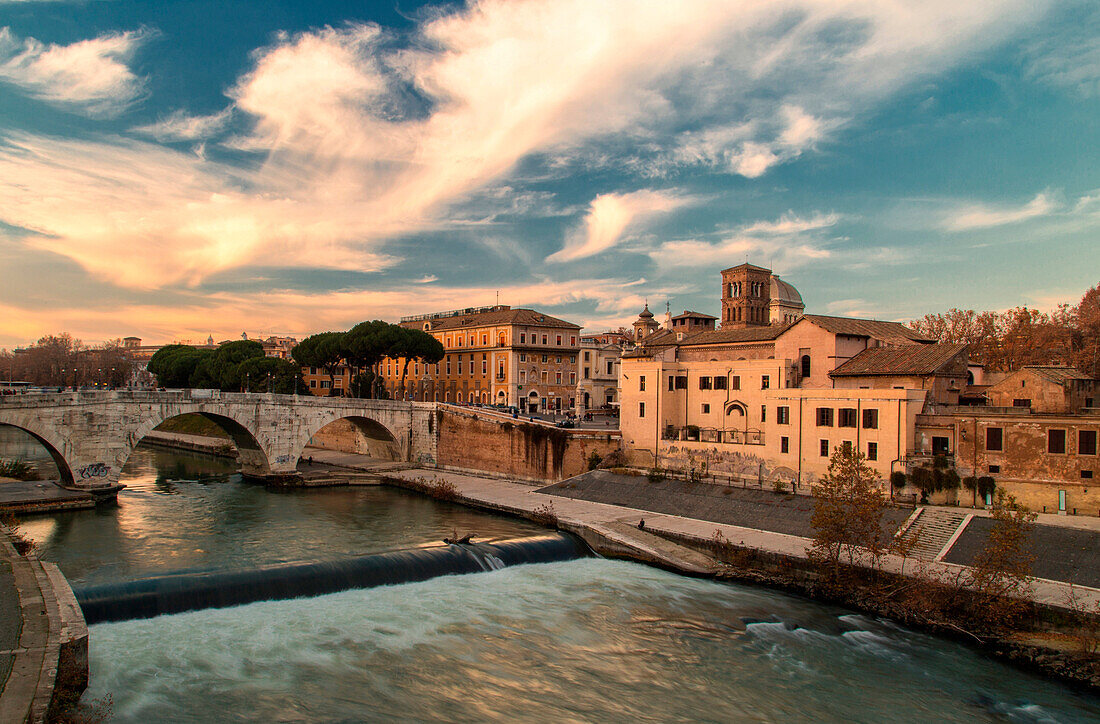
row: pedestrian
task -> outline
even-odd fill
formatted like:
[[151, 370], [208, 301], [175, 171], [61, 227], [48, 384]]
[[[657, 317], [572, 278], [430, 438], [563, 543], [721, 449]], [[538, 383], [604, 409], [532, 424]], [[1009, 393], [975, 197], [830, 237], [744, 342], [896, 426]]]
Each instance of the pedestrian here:
[[313, 457], [311, 456], [310, 455], [307, 459], [307, 464], [310, 466], [312, 466], [313, 462]]
[[640, 530], [644, 530], [645, 528], [645, 523], [644, 519], [639, 520], [638, 529]]

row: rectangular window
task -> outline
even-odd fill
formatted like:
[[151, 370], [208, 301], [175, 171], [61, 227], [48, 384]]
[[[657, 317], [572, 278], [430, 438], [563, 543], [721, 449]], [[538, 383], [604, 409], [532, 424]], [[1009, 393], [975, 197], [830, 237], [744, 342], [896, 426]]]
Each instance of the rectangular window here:
[[461, 375], [463, 371], [463, 362], [461, 358], [459, 358], [457, 364], [457, 372], [460, 376]]
[[590, 368], [588, 367], [583, 367], [583, 378], [585, 379], [589, 379], [590, 377]]
[[727, 389], [727, 379], [724, 375], [720, 377], [716, 376], [713, 381], [714, 389], [719, 390], [723, 390]]
[[986, 429], [986, 451], [1003, 451], [1003, 429], [998, 427], [990, 427]]
[[708, 390], [712, 389], [712, 378], [709, 376], [701, 376], [699, 379], [699, 390]]
[[317, 380], [315, 379], [311, 379], [309, 383], [310, 388], [314, 388], [314, 390], [317, 386]]
[[817, 426], [833, 426], [833, 408], [817, 408], [816, 414], [817, 416]]
[[542, 354], [541, 361], [544, 363], [548, 363], [549, 357], [549, 356], [544, 354], [543, 356]]
[[710, 412], [710, 404], [706, 403], [702, 403], [701, 408], [702, 414], [709, 414]]
[[526, 334], [521, 332], [520, 337], [520, 343], [523, 344], [526, 342]]
[[863, 418], [862, 425], [863, 429], [878, 429], [878, 409], [865, 409], [863, 412]]
[[546, 334], [542, 335], [542, 344], [547, 346], [548, 342], [548, 338]]
[[741, 390], [740, 381], [740, 376], [732, 376], [731, 380], [730, 389], [735, 390]]
[[770, 376], [764, 375], [761, 379], [761, 389], [770, 389]]
[[777, 424], [788, 425], [789, 423], [789, 406], [778, 406], [777, 409]]
[[488, 338], [487, 335], [483, 334], [482, 337], [482, 343], [481, 341], [482, 346], [486, 346], [488, 342]]
[[562, 336], [557, 334], [556, 338], [556, 342], [557, 346], [561, 346], [562, 344]]
[[668, 391], [675, 391], [675, 378], [671, 374], [668, 378]]
[[826, 439], [820, 439], [820, 457], [829, 457], [829, 441]]
[[767, 410], [767, 409], [766, 405], [762, 405], [761, 408], [761, 423], [762, 423], [766, 422]]
[[570, 340], [570, 346], [576, 346], [576, 337], [571, 335]]
[[1062, 429], [1048, 429], [1048, 453], [1055, 454], [1064, 454], [1066, 451], [1066, 431]]
[[482, 361], [482, 375], [487, 374], [487, 361], [483, 360]]
[[574, 373], [576, 372], [570, 373], [569, 379], [569, 383], [573, 386], [576, 382], [576, 373]]
[[1078, 433], [1078, 455], [1097, 455], [1097, 432], [1094, 430], [1080, 430]]
[[1031, 407], [1031, 399], [1013, 399], [1013, 407]]
[[687, 376], [675, 376], [675, 388], [678, 390], [683, 389], [687, 390]]
[[781, 453], [785, 454], [789, 452], [789, 438], [784, 436], [780, 438], [781, 446]]
[[871, 461], [876, 461], [878, 454], [878, 444], [874, 442], [869, 442], [867, 448], [867, 459]]
[[639, 402], [639, 417], [644, 419], [645, 415], [645, 402]]
[[583, 355], [583, 358], [585, 362], [589, 362], [590, 360], [590, 353], [589, 351], [585, 351]]
[[948, 437], [936, 436], [932, 436], [932, 451], [934, 455], [945, 455], [950, 453], [950, 442]]
[[857, 424], [857, 410], [853, 408], [841, 408], [838, 412], [838, 426], [855, 428]]
[[451, 360], [449, 356], [446, 360], [446, 374], [449, 375], [451, 374]]
[[562, 373], [557, 371], [556, 376], [556, 384], [560, 385], [562, 381]]
[[526, 362], [527, 360], [527, 355], [523, 353], [522, 352], [519, 356], [519, 361], [522, 362]]
[[559, 365], [562, 361], [562, 358], [560, 355], [556, 357], [556, 361]]
[[324, 389], [330, 388], [331, 384], [332, 383], [328, 380], [322, 380], [321, 383], [321, 388]]
[[542, 371], [541, 374], [541, 380], [544, 385], [548, 383], [548, 372], [546, 371]]
[[645, 392], [646, 388], [646, 379], [644, 375], [639, 377], [639, 391]]
[[614, 364], [613, 360], [608, 360], [606, 364], [607, 368], [607, 374], [609, 375], [613, 374], [613, 364]]
[[521, 384], [526, 382], [526, 370], [520, 370], [519, 373], [519, 381]]

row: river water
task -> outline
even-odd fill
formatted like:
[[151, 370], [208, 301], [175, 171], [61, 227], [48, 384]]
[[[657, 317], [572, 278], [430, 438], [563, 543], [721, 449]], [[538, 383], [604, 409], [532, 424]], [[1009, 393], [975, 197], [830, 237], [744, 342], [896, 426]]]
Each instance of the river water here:
[[[113, 699], [113, 721], [572, 721], [968, 721], [1100, 721], [1100, 701], [991, 660], [964, 647], [858, 614], [766, 590], [686, 578], [629, 562], [586, 559], [564, 563], [534, 565], [408, 584], [92, 626], [90, 639], [91, 683], [83, 701]], [[21, 530], [41, 543], [43, 556], [56, 561], [75, 585], [130, 580], [181, 569], [244, 568], [261, 564], [361, 554], [434, 543], [455, 531], [514, 538], [541, 530], [529, 523], [473, 511], [388, 488], [339, 488], [281, 494], [241, 482], [230, 461], [139, 446], [126, 469], [117, 507], [25, 519]]]

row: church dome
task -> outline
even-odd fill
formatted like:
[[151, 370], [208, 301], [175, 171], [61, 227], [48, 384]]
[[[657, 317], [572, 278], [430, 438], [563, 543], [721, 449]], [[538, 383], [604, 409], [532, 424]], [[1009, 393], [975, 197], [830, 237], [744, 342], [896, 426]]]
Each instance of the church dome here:
[[653, 319], [654, 315], [650, 312], [648, 308], [648, 304], [646, 304], [643, 310], [639, 315], [639, 319]]
[[801, 295], [794, 286], [782, 280], [777, 275], [772, 275], [770, 283], [770, 294], [772, 301], [776, 300], [802, 306], [804, 305]]

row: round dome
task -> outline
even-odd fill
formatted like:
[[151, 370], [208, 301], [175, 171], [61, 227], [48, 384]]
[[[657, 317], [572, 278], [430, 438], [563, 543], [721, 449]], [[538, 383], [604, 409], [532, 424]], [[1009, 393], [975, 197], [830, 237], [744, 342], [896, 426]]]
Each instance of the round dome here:
[[794, 286], [782, 280], [777, 276], [772, 275], [770, 285], [770, 295], [772, 300], [778, 300], [782, 302], [787, 302], [799, 305], [803, 305], [803, 301], [800, 294]]
[[644, 319], [651, 319], [655, 316], [649, 311], [647, 303], [643, 310], [639, 315], [639, 318]]

